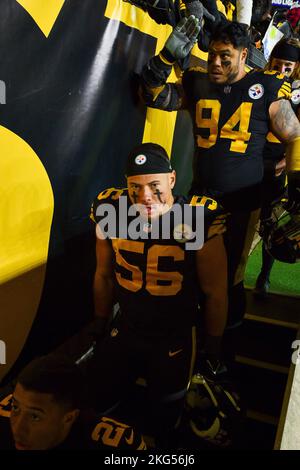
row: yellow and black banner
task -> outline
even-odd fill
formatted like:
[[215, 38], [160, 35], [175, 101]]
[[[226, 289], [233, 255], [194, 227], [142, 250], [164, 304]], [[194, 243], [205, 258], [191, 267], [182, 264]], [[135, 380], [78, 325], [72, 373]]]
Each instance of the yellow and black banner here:
[[0, 342], [7, 347], [0, 361], [0, 381], [15, 365], [17, 369], [32, 357], [49, 351], [82, 326], [92, 315], [92, 281], [94, 270], [94, 229], [88, 218], [92, 200], [99, 191], [110, 186], [124, 186], [123, 165], [129, 150], [138, 143], [150, 141], [162, 144], [175, 161], [179, 176], [179, 189], [187, 189], [191, 173], [192, 131], [189, 115], [147, 109], [139, 102], [137, 94], [137, 77], [144, 63], [162, 47], [171, 30], [170, 26], [157, 24], [144, 12], [121, 0], [1, 0], [0, 31], [0, 149]]

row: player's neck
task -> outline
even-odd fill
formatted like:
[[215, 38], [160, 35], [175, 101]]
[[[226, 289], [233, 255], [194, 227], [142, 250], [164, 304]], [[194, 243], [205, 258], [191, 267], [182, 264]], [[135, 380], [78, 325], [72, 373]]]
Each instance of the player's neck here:
[[235, 83], [241, 80], [246, 76], [247, 72], [243, 69], [238, 72], [238, 74], [228, 80], [226, 84], [230, 85]]

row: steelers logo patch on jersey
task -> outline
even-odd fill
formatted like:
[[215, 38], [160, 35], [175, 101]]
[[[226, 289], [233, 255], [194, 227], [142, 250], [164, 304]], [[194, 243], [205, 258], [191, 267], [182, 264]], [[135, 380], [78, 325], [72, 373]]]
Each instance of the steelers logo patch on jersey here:
[[300, 89], [294, 89], [291, 94], [291, 100], [293, 104], [298, 105], [300, 102]]
[[142, 165], [146, 163], [147, 159], [145, 155], [139, 154], [141, 155], [138, 155], [135, 159], [135, 163], [138, 165]]
[[143, 226], [143, 232], [147, 233], [151, 233], [152, 229], [152, 223], [148, 222], [146, 223], [144, 223]]
[[251, 86], [248, 91], [249, 97], [255, 100], [260, 99], [264, 94], [264, 89], [263, 85], [258, 83]]
[[180, 243], [184, 243], [192, 239], [194, 235], [192, 228], [192, 227], [186, 224], [179, 224], [174, 228], [173, 235], [175, 240]]

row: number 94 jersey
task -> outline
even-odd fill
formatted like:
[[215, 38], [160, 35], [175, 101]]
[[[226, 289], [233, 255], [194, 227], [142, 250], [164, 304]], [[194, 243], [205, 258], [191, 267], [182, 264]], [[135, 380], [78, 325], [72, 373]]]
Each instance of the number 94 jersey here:
[[[161, 232], [154, 232], [154, 220], [150, 223], [143, 219], [145, 223], [141, 222], [141, 230], [139, 234], [130, 232], [121, 234], [122, 217], [120, 217], [121, 195], [128, 206], [132, 207], [127, 190], [120, 190], [111, 188], [99, 194], [93, 205], [91, 218], [103, 228], [103, 222], [110, 204], [116, 209], [116, 233], [109, 234], [109, 241], [113, 249], [116, 286], [116, 299], [120, 305], [122, 313], [121, 317], [138, 332], [153, 336], [163, 336], [173, 330], [177, 333], [192, 326], [198, 303], [198, 289], [196, 271], [196, 252], [202, 243], [224, 231], [225, 217], [217, 203], [213, 199], [197, 196], [187, 199], [183, 197], [176, 197], [171, 210], [156, 219]], [[178, 218], [170, 212], [176, 207], [184, 218]], [[129, 216], [126, 227], [132, 222]]]
[[291, 90], [290, 83], [284, 80], [283, 76], [273, 71], [254, 71], [249, 73], [242, 79], [229, 85], [222, 85], [211, 83], [208, 79], [207, 74], [195, 69], [189, 69], [183, 76], [183, 86], [186, 99], [186, 104], [193, 118], [196, 149], [195, 155], [193, 188], [203, 192], [203, 188], [227, 192], [232, 192], [259, 183], [263, 176], [263, 151], [269, 129], [269, 108], [272, 102], [282, 98], [289, 98]]

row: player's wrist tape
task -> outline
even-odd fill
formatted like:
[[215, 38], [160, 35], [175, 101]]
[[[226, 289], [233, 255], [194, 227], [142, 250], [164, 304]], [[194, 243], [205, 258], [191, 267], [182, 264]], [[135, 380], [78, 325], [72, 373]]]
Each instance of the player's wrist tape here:
[[168, 65], [173, 65], [176, 61], [176, 59], [165, 46], [160, 53], [159, 56], [159, 57], [161, 60], [163, 62]]
[[300, 137], [297, 137], [287, 145], [287, 171], [288, 173], [292, 172], [296, 172], [300, 171]]

